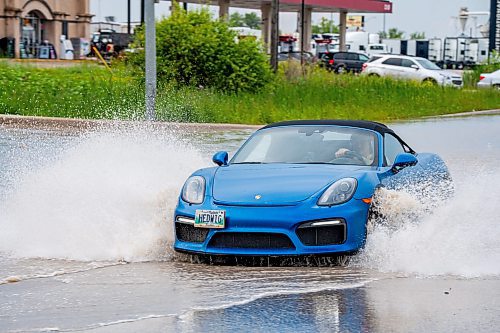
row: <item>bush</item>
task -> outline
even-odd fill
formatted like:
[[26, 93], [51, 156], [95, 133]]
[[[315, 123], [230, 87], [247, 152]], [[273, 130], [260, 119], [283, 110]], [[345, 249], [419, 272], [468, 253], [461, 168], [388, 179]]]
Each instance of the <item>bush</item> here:
[[464, 81], [464, 86], [469, 87], [475, 87], [480, 78], [480, 74], [485, 73], [490, 73], [500, 69], [500, 53], [493, 51], [490, 55], [489, 59], [482, 63], [475, 66], [473, 70], [468, 71], [464, 71], [463, 79]]
[[[157, 53], [158, 75], [159, 80], [172, 81], [179, 85], [213, 88], [220, 91], [229, 92], [254, 91], [264, 86], [271, 79], [271, 72], [267, 61], [267, 57], [262, 51], [262, 46], [258, 41], [247, 38], [238, 41], [236, 33], [230, 29], [225, 22], [212, 19], [208, 9], [186, 12], [174, 4], [175, 8], [171, 16], [157, 22]], [[143, 66], [144, 62], [144, 55], [142, 51], [132, 56], [131, 63]], [[136, 46], [141, 47], [144, 42], [144, 31], [138, 31], [137, 35]]]

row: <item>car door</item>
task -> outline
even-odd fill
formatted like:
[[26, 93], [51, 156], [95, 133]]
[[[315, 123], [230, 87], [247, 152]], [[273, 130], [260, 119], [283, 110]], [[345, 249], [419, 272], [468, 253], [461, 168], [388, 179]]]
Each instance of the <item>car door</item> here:
[[334, 53], [334, 67], [336, 70], [340, 66], [345, 67], [343, 68], [348, 68], [348, 64], [346, 63], [347, 59], [346, 59], [347, 57], [345, 52], [336, 52], [338, 53]]
[[420, 67], [417, 63], [410, 59], [401, 59], [401, 73], [400, 77], [406, 79], [412, 80], [416, 80], [420, 81]]
[[382, 73], [384, 76], [388, 76], [396, 78], [399, 78], [401, 75], [401, 58], [393, 57], [389, 57], [381, 63], [381, 66], [383, 70]]
[[[359, 59], [357, 54], [355, 53], [346, 53], [346, 58], [345, 62], [346, 64], [346, 68], [351, 71], [358, 71], [358, 65]], [[359, 67], [360, 69], [360, 64]]]

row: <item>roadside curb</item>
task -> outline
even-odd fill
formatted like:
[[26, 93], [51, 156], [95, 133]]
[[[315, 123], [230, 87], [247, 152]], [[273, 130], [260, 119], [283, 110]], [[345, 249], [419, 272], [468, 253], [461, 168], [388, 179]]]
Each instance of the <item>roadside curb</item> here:
[[445, 118], [464, 117], [480, 115], [495, 115], [500, 114], [500, 109], [493, 109], [491, 110], [482, 110], [457, 113], [449, 114], [434, 116], [430, 116], [422, 117], [425, 119], [434, 119]]
[[222, 124], [220, 123], [190, 123], [168, 122], [160, 122], [156, 121], [152, 122], [140, 121], [108, 120], [79, 119], [71, 118], [45, 117], [30, 116], [10, 115], [0, 114], [0, 126], [16, 127], [20, 128], [29, 127], [45, 128], [50, 129], [87, 130], [103, 128], [120, 127], [151, 126], [152, 128], [174, 130], [187, 130], [191, 131], [202, 130], [236, 130], [257, 129], [263, 127], [263, 125]]
[[[247, 129], [255, 130], [265, 126], [263, 125], [227, 124], [221, 123], [193, 123], [165, 122], [155, 121], [151, 122], [141, 121], [110, 120], [98, 119], [99, 120], [89, 119], [66, 118], [50, 117], [26, 116], [0, 114], [0, 126], [23, 128], [32, 127], [49, 129], [70, 130], [87, 130], [103, 128], [120, 127], [149, 126], [152, 128], [170, 130], [186, 130], [190, 131], [203, 130], [249, 130]], [[432, 119], [453, 118], [486, 115], [500, 115], [500, 109], [495, 109], [491, 110], [482, 110], [432, 116], [426, 116], [419, 119]], [[410, 120], [419, 120], [417, 119], [407, 119]]]

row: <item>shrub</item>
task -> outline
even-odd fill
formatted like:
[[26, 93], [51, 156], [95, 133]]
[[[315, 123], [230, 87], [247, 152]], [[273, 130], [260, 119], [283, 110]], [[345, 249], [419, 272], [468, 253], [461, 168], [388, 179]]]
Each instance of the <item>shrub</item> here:
[[489, 59], [482, 63], [475, 66], [473, 70], [468, 71], [464, 71], [463, 79], [464, 81], [464, 86], [469, 87], [475, 87], [480, 78], [480, 74], [485, 73], [490, 73], [500, 69], [500, 53], [493, 51], [490, 55]]
[[[213, 88], [217, 90], [227, 92], [254, 91], [264, 86], [271, 79], [271, 72], [267, 61], [267, 57], [262, 51], [262, 45], [254, 39], [246, 38], [238, 41], [236, 33], [229, 28], [226, 22], [212, 19], [208, 9], [186, 12], [174, 4], [175, 8], [170, 17], [164, 18], [157, 23], [157, 56], [158, 76], [160, 80], [172, 81], [179, 85]], [[142, 51], [132, 56], [130, 63], [144, 65], [144, 55]], [[136, 46], [143, 47], [144, 39], [144, 31], [138, 31], [137, 35]]]

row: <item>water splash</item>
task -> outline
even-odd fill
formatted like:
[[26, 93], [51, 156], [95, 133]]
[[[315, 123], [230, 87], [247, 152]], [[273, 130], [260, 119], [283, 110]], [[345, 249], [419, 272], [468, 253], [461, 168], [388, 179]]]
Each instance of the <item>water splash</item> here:
[[18, 175], [14, 191], [10, 191], [5, 201], [0, 204], [0, 251], [18, 257], [35, 257], [80, 260], [124, 260], [128, 261], [153, 260], [168, 256], [172, 235], [171, 224], [168, 219], [173, 214], [180, 187], [188, 175], [205, 162], [198, 151], [173, 137], [155, 135], [143, 129], [128, 134], [121, 131], [98, 131], [85, 136], [42, 166]]
[[490, 172], [468, 177], [458, 184], [455, 196], [439, 206], [433, 201], [422, 200], [422, 193], [397, 193], [389, 190], [381, 200], [385, 215], [385, 223], [376, 226], [368, 238], [366, 247], [355, 261], [356, 265], [377, 270], [422, 275], [456, 275], [466, 277], [477, 277], [491, 275], [500, 275], [500, 233], [498, 213], [500, 202], [500, 170], [494, 170]]
[[[0, 205], [0, 251], [15, 257], [52, 258], [78, 260], [125, 261], [159, 260], [172, 257], [170, 249], [173, 233], [168, 219], [172, 214], [182, 182], [193, 170], [209, 164], [200, 151], [179, 139], [179, 135], [168, 135], [149, 130], [129, 128], [125, 130], [98, 130], [56, 148], [52, 141], [33, 150], [40, 155], [54, 154], [33, 162], [27, 154], [18, 155], [28, 160], [21, 171], [7, 172], [15, 179], [5, 182], [12, 190], [2, 190]], [[365, 249], [354, 260], [354, 266], [388, 272], [399, 272], [424, 276], [449, 274], [470, 277], [500, 275], [500, 232], [497, 208], [500, 203], [500, 171], [497, 158], [481, 159], [469, 154], [466, 164], [462, 154], [455, 160], [451, 159], [450, 168], [457, 181], [454, 198], [440, 205], [429, 197], [424, 189], [414, 192], [388, 192], [381, 199], [380, 207], [388, 218], [385, 225], [378, 225], [369, 236]], [[204, 139], [204, 148], [214, 143], [209, 139]], [[52, 140], [51, 134], [42, 140]], [[486, 150], [492, 155], [489, 145]]]

